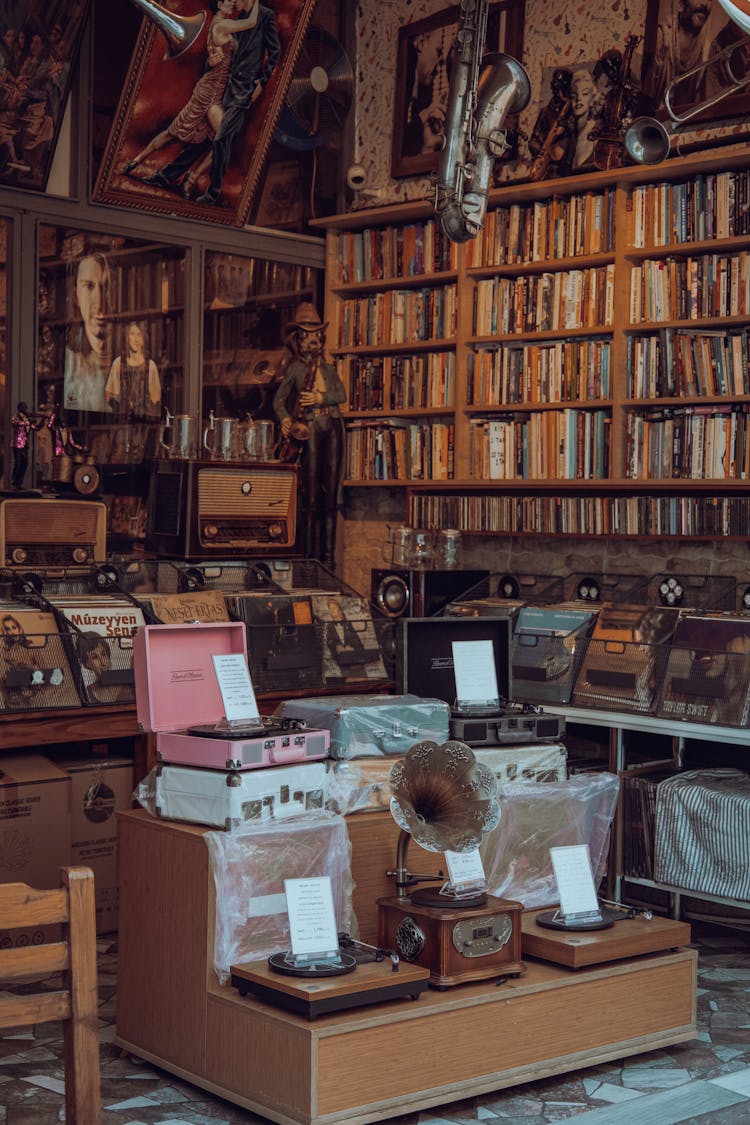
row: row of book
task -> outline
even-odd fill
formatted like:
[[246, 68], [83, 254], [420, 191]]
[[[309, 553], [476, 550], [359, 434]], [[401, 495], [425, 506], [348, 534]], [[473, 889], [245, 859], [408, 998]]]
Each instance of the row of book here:
[[454, 424], [436, 421], [415, 423], [404, 420], [391, 420], [387, 422], [352, 421], [347, 426], [347, 440], [345, 462], [345, 477], [350, 480], [448, 480], [454, 477]]
[[312, 267], [283, 261], [214, 252], [206, 255], [204, 294], [204, 304], [208, 309], [240, 308], [257, 297], [277, 293], [299, 293], [304, 290], [312, 291], [316, 280], [316, 272]]
[[358, 231], [338, 233], [335, 237], [333, 258], [337, 282], [346, 284], [455, 270], [457, 263], [457, 246], [446, 237], [433, 218], [399, 226], [373, 227]]
[[515, 344], [478, 348], [469, 354], [467, 381], [467, 405], [569, 402], [608, 399], [610, 395], [612, 346], [611, 340], [594, 338], [519, 345]]
[[699, 406], [669, 409], [648, 413], [632, 411], [627, 414], [626, 435], [626, 454], [627, 476], [632, 479], [701, 479], [750, 480], [750, 414], [746, 408], [726, 406]]
[[370, 357], [348, 356], [349, 408], [356, 411], [405, 410], [424, 408], [452, 408], [455, 400], [455, 380], [456, 358], [453, 351], [397, 355], [385, 360], [380, 356]]
[[630, 287], [630, 320], [632, 324], [673, 320], [692, 320], [703, 318], [750, 315], [750, 253], [743, 251], [732, 255], [707, 254], [693, 257], [649, 260], [631, 268]]
[[589, 192], [567, 197], [556, 196], [549, 200], [492, 209], [487, 213], [483, 230], [467, 244], [466, 263], [469, 267], [491, 266], [503, 264], [519, 264], [611, 252], [614, 247], [615, 225], [615, 194], [612, 189], [601, 193]]
[[627, 397], [649, 398], [673, 396], [709, 397], [723, 395], [750, 395], [750, 353], [748, 347], [748, 330], [692, 332], [681, 329], [666, 329], [658, 333], [628, 336], [627, 345]]
[[750, 521], [750, 497], [740, 496], [594, 496], [453, 494], [439, 495], [419, 492], [409, 497], [409, 522], [416, 527], [452, 527], [468, 533], [482, 532], [512, 534], [523, 533], [550, 535], [653, 537], [746, 537]]
[[633, 220], [632, 243], [635, 247], [657, 247], [688, 242], [745, 235], [750, 233], [750, 170], [739, 170], [697, 175], [689, 181], [678, 183], [660, 183], [637, 186], [632, 190], [632, 210]]
[[569, 328], [598, 328], [613, 324], [614, 268], [611, 264], [605, 267], [521, 276], [514, 278], [498, 277], [479, 280], [475, 286], [474, 322], [476, 335], [504, 334], [551, 331]]
[[339, 348], [404, 343], [416, 341], [448, 338], [455, 335], [457, 310], [457, 287], [452, 284], [410, 290], [394, 289], [359, 298], [342, 301], [339, 312]]
[[[185, 298], [184, 252], [180, 251], [180, 257], [166, 257], [167, 248], [161, 247], [135, 259], [123, 259], [110, 258], [108, 262], [107, 312], [144, 311], [149, 310], [164, 313], [183, 306]], [[39, 304], [45, 318], [53, 320], [66, 320], [72, 316], [75, 281], [64, 271], [46, 269], [40, 272], [39, 285]]]
[[548, 480], [595, 479], [608, 476], [610, 417], [607, 412], [599, 410], [579, 410], [569, 409], [471, 419], [469, 431], [469, 455], [472, 480], [502, 480], [537, 479]]

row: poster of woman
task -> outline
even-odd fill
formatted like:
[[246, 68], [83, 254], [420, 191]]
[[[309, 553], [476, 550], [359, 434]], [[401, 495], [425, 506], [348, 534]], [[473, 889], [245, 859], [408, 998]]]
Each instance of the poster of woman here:
[[239, 225], [244, 224], [256, 193], [263, 164], [314, 6], [312, 0], [177, 0], [169, 6], [179, 29], [173, 49], [164, 53], [166, 33], [153, 18], [145, 17], [93, 194], [97, 201]]

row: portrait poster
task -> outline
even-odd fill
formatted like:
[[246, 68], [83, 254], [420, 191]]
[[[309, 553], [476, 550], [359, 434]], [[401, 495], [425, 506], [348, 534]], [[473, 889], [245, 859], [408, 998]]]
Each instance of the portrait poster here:
[[93, 193], [94, 201], [227, 224], [244, 225], [256, 195], [263, 166], [316, 0], [275, 0], [271, 6], [255, 0], [224, 0], [217, 10], [206, 0], [174, 0], [169, 9], [180, 27], [180, 47], [169, 50], [165, 34], [153, 19], [145, 16]]
[[0, 184], [29, 190], [45, 191], [67, 101], [71, 78], [77, 62], [81, 35], [88, 9], [88, 0], [6, 0], [0, 6]]
[[[450, 80], [450, 64], [459, 23], [460, 8], [456, 5], [418, 21], [402, 26], [399, 32], [394, 109], [391, 176], [395, 178], [423, 175], [436, 170], [442, 145]], [[500, 0], [489, 7], [484, 53], [504, 52], [521, 61], [523, 50], [524, 0]]]
[[651, 100], [654, 114], [661, 119], [699, 109], [689, 120], [701, 123], [747, 115], [750, 108], [750, 94], [747, 87], [735, 91], [732, 73], [737, 78], [745, 77], [750, 56], [749, 41], [740, 27], [732, 21], [717, 0], [648, 0], [644, 41], [643, 92]]

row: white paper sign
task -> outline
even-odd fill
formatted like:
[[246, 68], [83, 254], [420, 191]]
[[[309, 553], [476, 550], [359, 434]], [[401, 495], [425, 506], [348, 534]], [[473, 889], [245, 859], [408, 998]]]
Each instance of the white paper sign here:
[[242, 653], [214, 654], [212, 658], [224, 707], [227, 722], [250, 721], [260, 722], [259, 710], [246, 660]]
[[456, 685], [456, 700], [463, 702], [485, 702], [499, 700], [493, 645], [492, 640], [478, 640], [476, 641], [453, 641], [452, 645], [455, 681]]
[[550, 855], [560, 900], [560, 913], [565, 916], [599, 914], [600, 910], [592, 872], [588, 848], [585, 844], [550, 848]]
[[479, 850], [473, 849], [462, 852], [445, 851], [444, 855], [449, 874], [451, 884], [456, 887], [481, 883], [486, 883], [486, 878]]
[[292, 954], [299, 957], [336, 952], [339, 947], [330, 876], [301, 879], [288, 879], [284, 881], [290, 929]]

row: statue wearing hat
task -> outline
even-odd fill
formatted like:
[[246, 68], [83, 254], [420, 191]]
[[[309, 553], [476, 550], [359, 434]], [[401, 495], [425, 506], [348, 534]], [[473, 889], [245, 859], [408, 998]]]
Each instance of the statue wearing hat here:
[[294, 319], [287, 327], [288, 344], [293, 355], [274, 397], [273, 408], [279, 420], [282, 436], [278, 458], [289, 461], [300, 459], [300, 471], [303, 548], [307, 557], [318, 558], [328, 566], [334, 563], [336, 521], [344, 456], [344, 425], [339, 406], [346, 398], [346, 392], [334, 365], [324, 359], [326, 324], [322, 322], [314, 304], [302, 301], [295, 311]]

